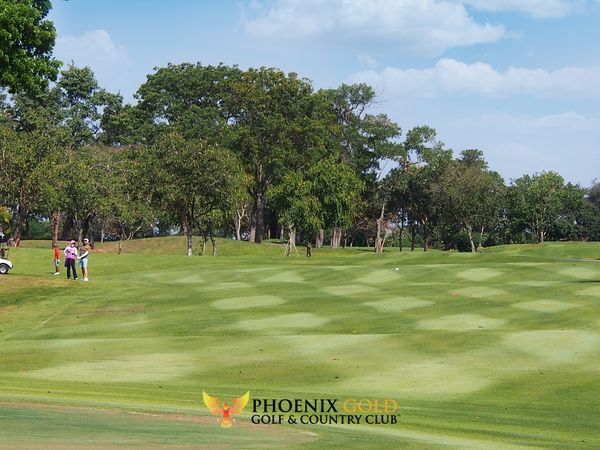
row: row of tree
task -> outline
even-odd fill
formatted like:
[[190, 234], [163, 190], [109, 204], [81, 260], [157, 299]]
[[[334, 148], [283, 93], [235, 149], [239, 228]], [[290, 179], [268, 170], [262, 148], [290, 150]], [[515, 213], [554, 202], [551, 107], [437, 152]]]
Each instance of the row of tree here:
[[[464, 150], [458, 158], [438, 140], [434, 129], [424, 126], [411, 129], [402, 140], [401, 129], [384, 114], [369, 114], [368, 110], [375, 100], [374, 90], [362, 83], [315, 91], [309, 81], [274, 69], [248, 69], [222, 65], [180, 64], [156, 69], [138, 90], [136, 105], [124, 104], [122, 98], [99, 87], [90, 68], [67, 67], [53, 86], [33, 92], [18, 93], [3, 99], [0, 120], [0, 202], [11, 215], [3, 229], [10, 229], [17, 246], [31, 223], [48, 220], [53, 238], [89, 235], [98, 239], [107, 235], [121, 239], [160, 233], [181, 232], [187, 236], [189, 255], [193, 253], [192, 235], [199, 234], [216, 245], [215, 236], [227, 236], [259, 243], [265, 238], [287, 238], [291, 247], [298, 241], [312, 241], [316, 246], [371, 245], [380, 253], [386, 245], [434, 247], [475, 251], [482, 245], [555, 239], [598, 239], [600, 235], [600, 187], [596, 184], [587, 190], [566, 182], [554, 171], [520, 178], [507, 186], [499, 175], [489, 169], [480, 150]], [[380, 168], [387, 163], [395, 167], [383, 175]]]

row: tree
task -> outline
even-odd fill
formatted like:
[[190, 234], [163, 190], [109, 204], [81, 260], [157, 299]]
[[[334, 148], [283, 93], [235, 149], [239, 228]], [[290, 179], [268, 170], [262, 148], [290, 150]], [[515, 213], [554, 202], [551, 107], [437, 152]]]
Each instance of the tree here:
[[124, 239], [131, 240], [141, 230], [144, 225], [151, 223], [154, 216], [141, 185], [136, 181], [143, 177], [140, 165], [136, 161], [137, 152], [132, 148], [117, 149], [113, 148], [104, 148], [96, 151], [101, 163], [97, 165], [98, 168], [93, 175], [100, 179], [99, 187], [100, 193], [98, 200], [98, 214], [103, 230], [111, 232], [119, 237], [119, 243], [118, 252], [121, 253]]
[[52, 137], [39, 132], [31, 133], [19, 133], [9, 127], [4, 126], [0, 128], [0, 176], [2, 180], [0, 184], [0, 201], [11, 207], [12, 213], [14, 240], [15, 246], [19, 245], [28, 220], [32, 214], [41, 209], [42, 200], [46, 192], [53, 188], [52, 183], [58, 159], [57, 147]]
[[[307, 176], [313, 183], [313, 193], [317, 198], [323, 214], [323, 226], [333, 231], [331, 243], [333, 248], [339, 248], [342, 235], [341, 229], [349, 227], [357, 207], [358, 199], [363, 189], [364, 184], [349, 164], [340, 163], [335, 156], [319, 161], [307, 171]], [[317, 241], [317, 247], [322, 246], [322, 234]]]
[[84, 236], [88, 235], [92, 223], [99, 213], [104, 190], [102, 172], [106, 170], [102, 149], [95, 147], [88, 146], [77, 150], [67, 149], [60, 165], [60, 174], [57, 181], [60, 191], [60, 207], [66, 218], [65, 226], [63, 232], [67, 238], [75, 239], [81, 242]]
[[240, 174], [241, 181], [239, 185], [232, 195], [234, 208], [230, 211], [230, 215], [233, 219], [236, 238], [238, 241], [242, 240], [242, 228], [249, 218], [249, 211], [252, 200], [248, 191], [251, 185], [252, 181], [251, 177], [245, 173]]
[[269, 195], [270, 199], [277, 208], [279, 222], [283, 227], [287, 228], [288, 233], [287, 256], [291, 256], [293, 249], [295, 252], [296, 233], [299, 231], [304, 234], [309, 235], [314, 235], [323, 225], [321, 204], [314, 193], [314, 182], [304, 177], [301, 173], [295, 172], [290, 172], [284, 176], [283, 180], [276, 186], [274, 186]]
[[435, 130], [427, 126], [420, 126], [412, 129], [408, 132], [404, 142], [404, 148], [406, 159], [402, 161], [403, 167], [402, 173], [406, 175], [406, 183], [404, 191], [408, 198], [404, 202], [411, 231], [411, 251], [414, 250], [416, 233], [419, 226], [422, 228], [424, 252], [428, 250], [433, 227], [439, 213], [439, 205], [434, 200], [434, 186], [452, 160], [452, 150], [446, 149], [443, 143], [438, 141]]
[[246, 171], [254, 179], [249, 192], [253, 200], [249, 241], [261, 243], [264, 232], [264, 220], [268, 189], [279, 179], [283, 178], [289, 171], [306, 169], [311, 161], [315, 161], [314, 152], [321, 149], [321, 124], [315, 112], [318, 100], [313, 94], [311, 84], [306, 80], [300, 79], [293, 73], [287, 75], [279, 70], [263, 68], [247, 70], [232, 84], [232, 94], [228, 97], [231, 105], [228, 109], [233, 112], [231, 132], [231, 145], [244, 165]]
[[600, 240], [600, 183], [595, 179], [592, 185], [587, 191], [586, 196], [586, 201], [582, 211], [582, 215], [583, 239]]
[[363, 83], [350, 85], [343, 84], [337, 89], [325, 91], [325, 94], [329, 99], [337, 127], [333, 129], [335, 133], [334, 140], [339, 147], [339, 153], [343, 162], [350, 164], [365, 182], [374, 182], [380, 168], [380, 161], [385, 158], [395, 159], [402, 154], [402, 148], [395, 141], [401, 134], [401, 129], [384, 114], [371, 115], [367, 113], [368, 108], [374, 104], [376, 96], [374, 89]]
[[[472, 253], [477, 251], [477, 247], [481, 247], [483, 233], [486, 228], [492, 225], [498, 216], [503, 203], [504, 185], [502, 179], [497, 173], [488, 171], [486, 163], [480, 150], [466, 150], [461, 153], [461, 158], [452, 163], [441, 175], [434, 188], [434, 196], [436, 203], [441, 206], [443, 219], [451, 225], [457, 224], [467, 232]], [[476, 248], [473, 236], [473, 229], [479, 230], [479, 243]]]
[[62, 122], [69, 135], [68, 146], [76, 149], [88, 144], [95, 143], [101, 132], [102, 121], [108, 122], [110, 114], [118, 110], [122, 102], [122, 97], [117, 94], [112, 94], [99, 87], [92, 71], [89, 67], [80, 68], [71, 63], [65, 70], [61, 71], [61, 76], [54, 89], [62, 111], [61, 116]]
[[7, 87], [11, 93], [23, 91], [35, 92], [47, 87], [48, 81], [56, 79], [61, 62], [56, 60], [52, 56], [52, 51], [55, 43], [56, 33], [53, 23], [45, 19], [51, 8], [51, 0], [0, 0], [0, 87]]
[[157, 144], [139, 156], [146, 166], [146, 183], [151, 193], [154, 205], [168, 212], [173, 218], [177, 219], [187, 239], [187, 256], [193, 256], [193, 244], [192, 239], [194, 227], [198, 227], [201, 219], [214, 211], [227, 211], [231, 209], [235, 198], [233, 194], [241, 181], [240, 176], [242, 170], [235, 156], [229, 150], [209, 145], [202, 141], [190, 141], [183, 139], [178, 133], [167, 133], [160, 137]]
[[533, 233], [537, 242], [543, 243], [548, 233], [566, 210], [565, 197], [565, 185], [564, 180], [557, 172], [544, 172], [537, 174], [524, 176], [515, 180], [508, 190], [508, 216], [511, 221], [527, 232]]

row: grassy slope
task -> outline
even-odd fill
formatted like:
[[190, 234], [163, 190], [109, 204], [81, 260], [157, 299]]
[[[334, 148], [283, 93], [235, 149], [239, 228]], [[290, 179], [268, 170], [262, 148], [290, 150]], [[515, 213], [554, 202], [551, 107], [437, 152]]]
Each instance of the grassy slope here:
[[[353, 248], [342, 252], [315, 249], [314, 258], [284, 258], [282, 246], [220, 241], [218, 258], [180, 256], [184, 246], [180, 237], [126, 243], [126, 254], [114, 255], [115, 243], [105, 243], [90, 261], [91, 283], [83, 284], [49, 276], [52, 256], [47, 243], [26, 243], [25, 248], [10, 251], [16, 269], [7, 277], [0, 277], [0, 403], [0, 442], [14, 447], [44, 445], [160, 447], [166, 445], [236, 448], [316, 447], [321, 448], [380, 448], [411, 447], [507, 448], [510, 444], [537, 447], [588, 448], [600, 445], [598, 424], [600, 333], [600, 263], [588, 260], [600, 257], [599, 244], [548, 243], [542, 246], [510, 246], [490, 249], [484, 254], [386, 252], [379, 256]], [[246, 424], [247, 414], [230, 430], [221, 430], [199, 402], [202, 389], [223, 397], [236, 396], [247, 390], [259, 397], [396, 398], [401, 406], [400, 425], [360, 427], [258, 427]]]

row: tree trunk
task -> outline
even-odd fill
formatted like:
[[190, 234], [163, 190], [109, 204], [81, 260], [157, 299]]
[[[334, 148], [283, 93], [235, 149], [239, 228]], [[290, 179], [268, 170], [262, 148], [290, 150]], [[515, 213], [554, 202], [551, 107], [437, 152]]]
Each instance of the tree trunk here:
[[423, 246], [424, 252], [427, 252], [429, 248], [429, 235], [428, 222], [428, 218], [424, 216], [423, 221]]
[[322, 247], [324, 243], [324, 229], [319, 229], [319, 230], [315, 243], [315, 247], [318, 248], [322, 248]]
[[250, 242], [261, 243], [263, 238], [264, 230], [264, 220], [265, 202], [266, 186], [261, 186], [256, 193], [252, 212], [250, 235]]
[[191, 219], [188, 215], [184, 213], [181, 217], [181, 225], [182, 223], [184, 233], [186, 237], [187, 247], [187, 256], [193, 256], [193, 242], [192, 238], [193, 230], [193, 223]]
[[214, 236], [211, 235], [210, 240], [211, 238], [212, 246], [212, 256], [217, 256], [217, 242]]
[[467, 224], [466, 227], [467, 233], [468, 235], [472, 253], [476, 253], [476, 248], [473, 240], [472, 231], [472, 226], [469, 224]]
[[236, 225], [235, 223], [236, 231], [236, 239], [237, 241], [241, 241], [241, 222], [238, 222], [236, 219]]
[[415, 246], [415, 235], [416, 233], [414, 221], [411, 221], [410, 225], [411, 229], [411, 246], [410, 251], [413, 252], [414, 252]]
[[482, 224], [480, 232], [479, 241], [477, 249], [478, 251], [482, 251], [483, 249], [482, 245], [483, 239], [484, 230], [484, 226]]
[[399, 244], [399, 251], [402, 252], [403, 250], [403, 235], [404, 225], [404, 221], [401, 217], [400, 227]]
[[334, 227], [332, 233], [331, 247], [335, 249], [339, 248], [340, 246], [342, 235], [342, 228], [340, 227]]
[[385, 229], [384, 224], [385, 206], [385, 202], [382, 204], [380, 216], [376, 222], [377, 226], [377, 230], [375, 242], [374, 247], [375, 245], [375, 253], [379, 254], [383, 252], [383, 248], [385, 240]]
[[291, 256], [293, 250], [297, 252], [296, 245], [296, 232], [293, 226], [294, 225], [288, 225], [288, 242], [286, 246], [286, 256]]
[[236, 231], [236, 238], [239, 242], [241, 239], [241, 229], [244, 217], [245, 218], [247, 218], [246, 210], [248, 205], [244, 202], [240, 203], [236, 211], [236, 216], [234, 219]]
[[13, 246], [17, 248], [20, 244], [25, 227], [28, 214], [24, 207], [22, 205], [18, 205], [15, 212], [15, 223], [13, 237]]
[[89, 213], [91, 214], [87, 214], [83, 222], [81, 229], [81, 236], [87, 236], [92, 222], [95, 217], [95, 213]]
[[118, 254], [120, 254], [122, 253], [123, 245], [123, 240], [121, 235], [119, 239], [118, 250]]
[[188, 231], [186, 231], [187, 249], [187, 256], [192, 256], [193, 254], [193, 245], [192, 234], [191, 229]]
[[200, 255], [203, 256], [205, 255], [206, 247], [206, 236], [203, 236], [201, 243], [201, 246]]
[[51, 213], [50, 220], [51, 229], [52, 233], [52, 244], [54, 245], [58, 245], [58, 240], [61, 218], [62, 220], [62, 213], [57, 211]]

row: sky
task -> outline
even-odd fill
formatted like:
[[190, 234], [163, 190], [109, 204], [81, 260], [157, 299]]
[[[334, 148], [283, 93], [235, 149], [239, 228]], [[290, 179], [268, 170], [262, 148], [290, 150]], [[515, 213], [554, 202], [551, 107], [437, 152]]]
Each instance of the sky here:
[[339, 87], [342, 83], [367, 82], [379, 95], [369, 113], [385, 113], [406, 132], [414, 126], [427, 125], [436, 128], [438, 139], [458, 155], [463, 149], [482, 149], [489, 165], [508, 181], [525, 175], [554, 170], [571, 182], [589, 186], [600, 174], [600, 0], [171, 0], [55, 0], [49, 18], [54, 21], [57, 32], [55, 54], [62, 62], [91, 67], [102, 87], [121, 94], [132, 104], [137, 90], [154, 68], [183, 62], [278, 68], [311, 80], [315, 89]]

